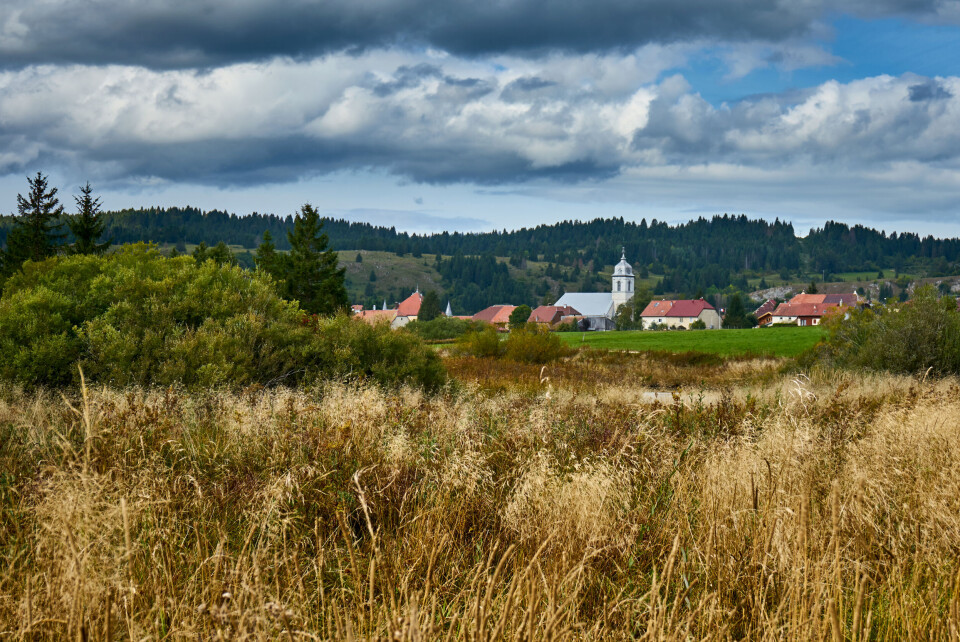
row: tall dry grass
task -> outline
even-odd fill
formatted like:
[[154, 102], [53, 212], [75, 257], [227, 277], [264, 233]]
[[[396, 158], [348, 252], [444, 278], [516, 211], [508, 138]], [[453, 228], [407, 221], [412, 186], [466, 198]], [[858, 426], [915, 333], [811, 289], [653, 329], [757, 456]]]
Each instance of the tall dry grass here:
[[680, 639], [818, 639], [839, 640], [960, 639], [960, 389], [953, 381], [925, 382], [893, 377], [803, 376], [720, 390], [711, 395], [679, 394], [670, 403], [648, 402], [630, 386], [607, 385], [587, 394], [551, 379], [549, 370], [540, 373], [541, 393], [485, 392], [474, 386], [440, 397], [337, 384], [313, 390], [186, 395], [174, 390], [91, 390], [87, 399], [3, 390], [0, 403], [0, 639]]

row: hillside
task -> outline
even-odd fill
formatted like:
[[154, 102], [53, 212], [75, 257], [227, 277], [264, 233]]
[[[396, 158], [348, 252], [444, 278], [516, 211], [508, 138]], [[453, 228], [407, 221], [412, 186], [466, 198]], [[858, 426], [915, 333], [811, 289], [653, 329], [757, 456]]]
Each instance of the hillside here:
[[[510, 231], [416, 235], [367, 224], [327, 219], [324, 229], [346, 268], [351, 300], [369, 305], [400, 300], [415, 288], [440, 290], [443, 298], [452, 300], [457, 313], [470, 313], [493, 303], [551, 302], [565, 291], [600, 291], [609, 287], [609, 275], [623, 248], [638, 277], [638, 289], [644, 284], [656, 295], [715, 297], [730, 289], [776, 297], [807, 287], [813, 281], [837, 285], [839, 289], [859, 288], [881, 299], [908, 289], [920, 278], [938, 283], [960, 272], [960, 240], [891, 233], [831, 221], [800, 238], [789, 221], [771, 222], [726, 215], [674, 225], [658, 221], [633, 223], [620, 218], [571, 221]], [[279, 251], [288, 248], [286, 235], [293, 218], [255, 213], [246, 216], [186, 207], [127, 210], [105, 213], [106, 235], [116, 243], [146, 241], [188, 252], [197, 243], [228, 243], [245, 267], [252, 265], [252, 252], [265, 231], [270, 231]], [[13, 218], [0, 216], [0, 245], [4, 242]], [[354, 264], [358, 252], [372, 260]], [[947, 279], [948, 290], [956, 279]]]

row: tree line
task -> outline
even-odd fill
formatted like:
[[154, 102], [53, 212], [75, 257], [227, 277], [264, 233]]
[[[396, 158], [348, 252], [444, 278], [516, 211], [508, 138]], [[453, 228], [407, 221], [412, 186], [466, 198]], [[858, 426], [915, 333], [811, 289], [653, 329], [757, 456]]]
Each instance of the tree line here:
[[[57, 255], [103, 255], [115, 241], [113, 237], [103, 240], [107, 227], [107, 215], [101, 211], [101, 199], [95, 196], [89, 182], [80, 188], [80, 194], [74, 197], [77, 209], [76, 214], [67, 214], [57, 195], [59, 189], [49, 185], [49, 178], [40, 172], [29, 178], [26, 195], [17, 194], [17, 214], [7, 218], [3, 245], [0, 251], [0, 284], [21, 269], [27, 261], [40, 262]], [[349, 302], [345, 286], [345, 270], [339, 266], [336, 252], [329, 247], [329, 237], [323, 232], [324, 222], [313, 205], [305, 204], [291, 221], [283, 236], [284, 246], [289, 250], [281, 254], [276, 251], [269, 230], [263, 232], [256, 256], [256, 268], [275, 282], [278, 293], [286, 299], [298, 301], [302, 310], [315, 314], [331, 314], [349, 307]], [[199, 265], [211, 260], [218, 264], [236, 264], [236, 258], [222, 239], [210, 248], [202, 241], [194, 250], [193, 257]], [[174, 247], [170, 254], [175, 256], [179, 253]]]

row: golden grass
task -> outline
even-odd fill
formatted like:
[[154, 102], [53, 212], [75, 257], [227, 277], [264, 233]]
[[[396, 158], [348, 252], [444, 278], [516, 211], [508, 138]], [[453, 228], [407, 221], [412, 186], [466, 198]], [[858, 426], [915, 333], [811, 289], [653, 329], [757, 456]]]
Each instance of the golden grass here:
[[187, 395], [174, 390], [90, 390], [88, 400], [6, 389], [0, 395], [0, 639], [513, 639], [813, 639], [842, 640], [960, 639], [960, 390], [955, 382], [854, 375], [772, 376], [764, 364], [727, 367], [732, 384], [701, 395], [689, 390], [664, 404], [635, 393], [651, 365], [644, 360], [622, 383], [575, 385], [570, 363], [538, 371], [536, 383], [499, 393], [478, 382], [439, 397], [340, 384], [307, 391], [278, 390]]

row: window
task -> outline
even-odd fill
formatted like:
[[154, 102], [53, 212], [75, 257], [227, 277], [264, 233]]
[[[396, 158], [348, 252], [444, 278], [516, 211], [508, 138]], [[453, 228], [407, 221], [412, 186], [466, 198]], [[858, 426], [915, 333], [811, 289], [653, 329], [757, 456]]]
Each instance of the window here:
[[617, 291], [620, 292], [621, 290], [621, 284], [619, 281], [617, 284]]

